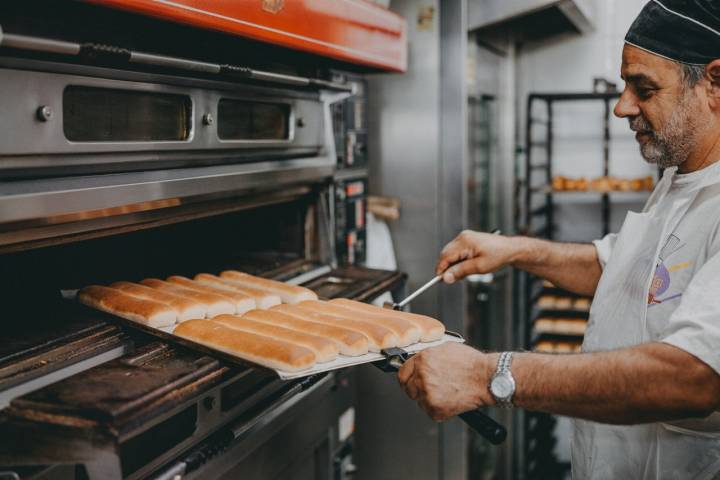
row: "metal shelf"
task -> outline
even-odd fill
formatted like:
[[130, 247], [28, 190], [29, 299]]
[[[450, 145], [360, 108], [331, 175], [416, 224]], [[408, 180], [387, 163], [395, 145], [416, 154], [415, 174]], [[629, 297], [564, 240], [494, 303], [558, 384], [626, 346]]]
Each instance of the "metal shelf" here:
[[348, 168], [346, 169], [339, 169], [335, 172], [334, 177], [335, 180], [340, 180], [340, 181], [356, 179], [367, 178], [368, 176], [368, 168]]
[[634, 202], [642, 202], [646, 201], [651, 192], [643, 191], [611, 191], [607, 192], [591, 191], [552, 191], [553, 196], [553, 200], [557, 203], [597, 204], [603, 195], [609, 195], [613, 202], [619, 202], [623, 203]]

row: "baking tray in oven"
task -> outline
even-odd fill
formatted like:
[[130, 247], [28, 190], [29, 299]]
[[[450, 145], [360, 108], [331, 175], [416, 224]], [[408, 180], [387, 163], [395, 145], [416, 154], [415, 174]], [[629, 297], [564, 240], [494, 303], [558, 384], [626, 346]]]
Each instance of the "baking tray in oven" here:
[[[96, 310], [77, 303], [76, 307], [86, 315], [93, 315], [104, 320], [121, 324], [154, 336], [168, 342], [180, 345], [198, 352], [212, 356], [238, 366], [268, 369], [238, 357], [172, 334], [175, 326], [160, 328], [152, 327]], [[364, 355], [353, 357], [340, 355], [333, 361], [317, 364], [312, 368], [296, 372], [288, 372], [272, 369], [281, 380], [287, 380], [300, 378], [353, 366], [380, 361], [386, 359], [382, 354], [370, 352]], [[417, 343], [402, 348], [409, 353], [414, 353], [449, 342], [461, 343], [465, 341], [461, 335], [448, 331], [441, 339], [433, 342]]]
[[[351, 356], [339, 355], [335, 360], [322, 363], [317, 363], [311, 368], [305, 370], [294, 372], [289, 372], [273, 369], [281, 379], [286, 380], [301, 378], [353, 366], [381, 361], [387, 358], [380, 353], [371, 352], [358, 356]], [[416, 353], [425, 349], [441, 345], [448, 342], [463, 343], [465, 341], [462, 336], [454, 332], [446, 332], [443, 338], [436, 341], [423, 343], [419, 342], [402, 348], [406, 353]], [[237, 357], [214, 350], [210, 349], [216, 357], [218, 353], [223, 353], [223, 357], [227, 356], [231, 358], [233, 362], [240, 360], [245, 366], [249, 363]], [[195, 343], [171, 334], [175, 326], [160, 329], [172, 336], [173, 340], [183, 340], [190, 343]]]

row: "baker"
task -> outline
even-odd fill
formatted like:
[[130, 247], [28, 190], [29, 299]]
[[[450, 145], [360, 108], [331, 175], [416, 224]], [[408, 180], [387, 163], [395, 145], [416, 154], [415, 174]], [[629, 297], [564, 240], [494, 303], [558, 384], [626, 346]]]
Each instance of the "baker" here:
[[574, 417], [572, 452], [573, 479], [720, 478], [720, 308], [720, 3], [715, 0], [656, 0], [648, 3], [630, 28], [623, 51], [621, 73], [626, 85], [614, 113], [629, 120], [645, 160], [666, 170], [642, 213], [629, 212], [619, 234], [611, 234], [593, 244], [564, 244], [522, 237], [503, 237], [465, 231], [442, 250], [436, 269], [448, 284], [472, 274], [490, 272], [510, 264], [578, 294], [594, 296], [582, 353], [569, 355], [522, 353], [483, 353], [466, 346], [451, 344], [422, 352], [406, 363], [397, 376], [406, 393], [438, 421], [484, 405], [512, 406]]

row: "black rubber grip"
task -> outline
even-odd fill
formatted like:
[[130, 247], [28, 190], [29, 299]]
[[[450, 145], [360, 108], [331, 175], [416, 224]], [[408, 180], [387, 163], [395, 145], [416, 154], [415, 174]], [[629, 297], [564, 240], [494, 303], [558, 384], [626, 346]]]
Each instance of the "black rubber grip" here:
[[131, 51], [125, 48], [102, 44], [90, 43], [83, 43], [81, 46], [81, 54], [86, 57], [95, 60], [104, 59], [109, 60], [109, 59], [129, 61], [131, 56]]
[[488, 441], [494, 445], [499, 445], [503, 443], [507, 436], [507, 431], [505, 427], [495, 421], [485, 414], [478, 410], [474, 410], [460, 414], [459, 417], [469, 426]]

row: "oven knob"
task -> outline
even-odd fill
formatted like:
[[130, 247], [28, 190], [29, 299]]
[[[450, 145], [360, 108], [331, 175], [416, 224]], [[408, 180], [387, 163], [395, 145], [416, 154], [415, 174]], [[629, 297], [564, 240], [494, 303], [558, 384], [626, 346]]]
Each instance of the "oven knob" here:
[[52, 109], [48, 106], [43, 105], [43, 106], [38, 107], [36, 111], [36, 116], [38, 120], [45, 122], [49, 120], [50, 120], [53, 115], [53, 113]]
[[305, 122], [304, 118], [300, 117], [298, 119], [297, 117], [296, 123], [297, 127], [302, 128], [306, 126], [306, 122]]
[[207, 126], [210, 126], [214, 124], [214, 118], [212, 114], [211, 113], [207, 113], [203, 115], [202, 120], [203, 124]]

